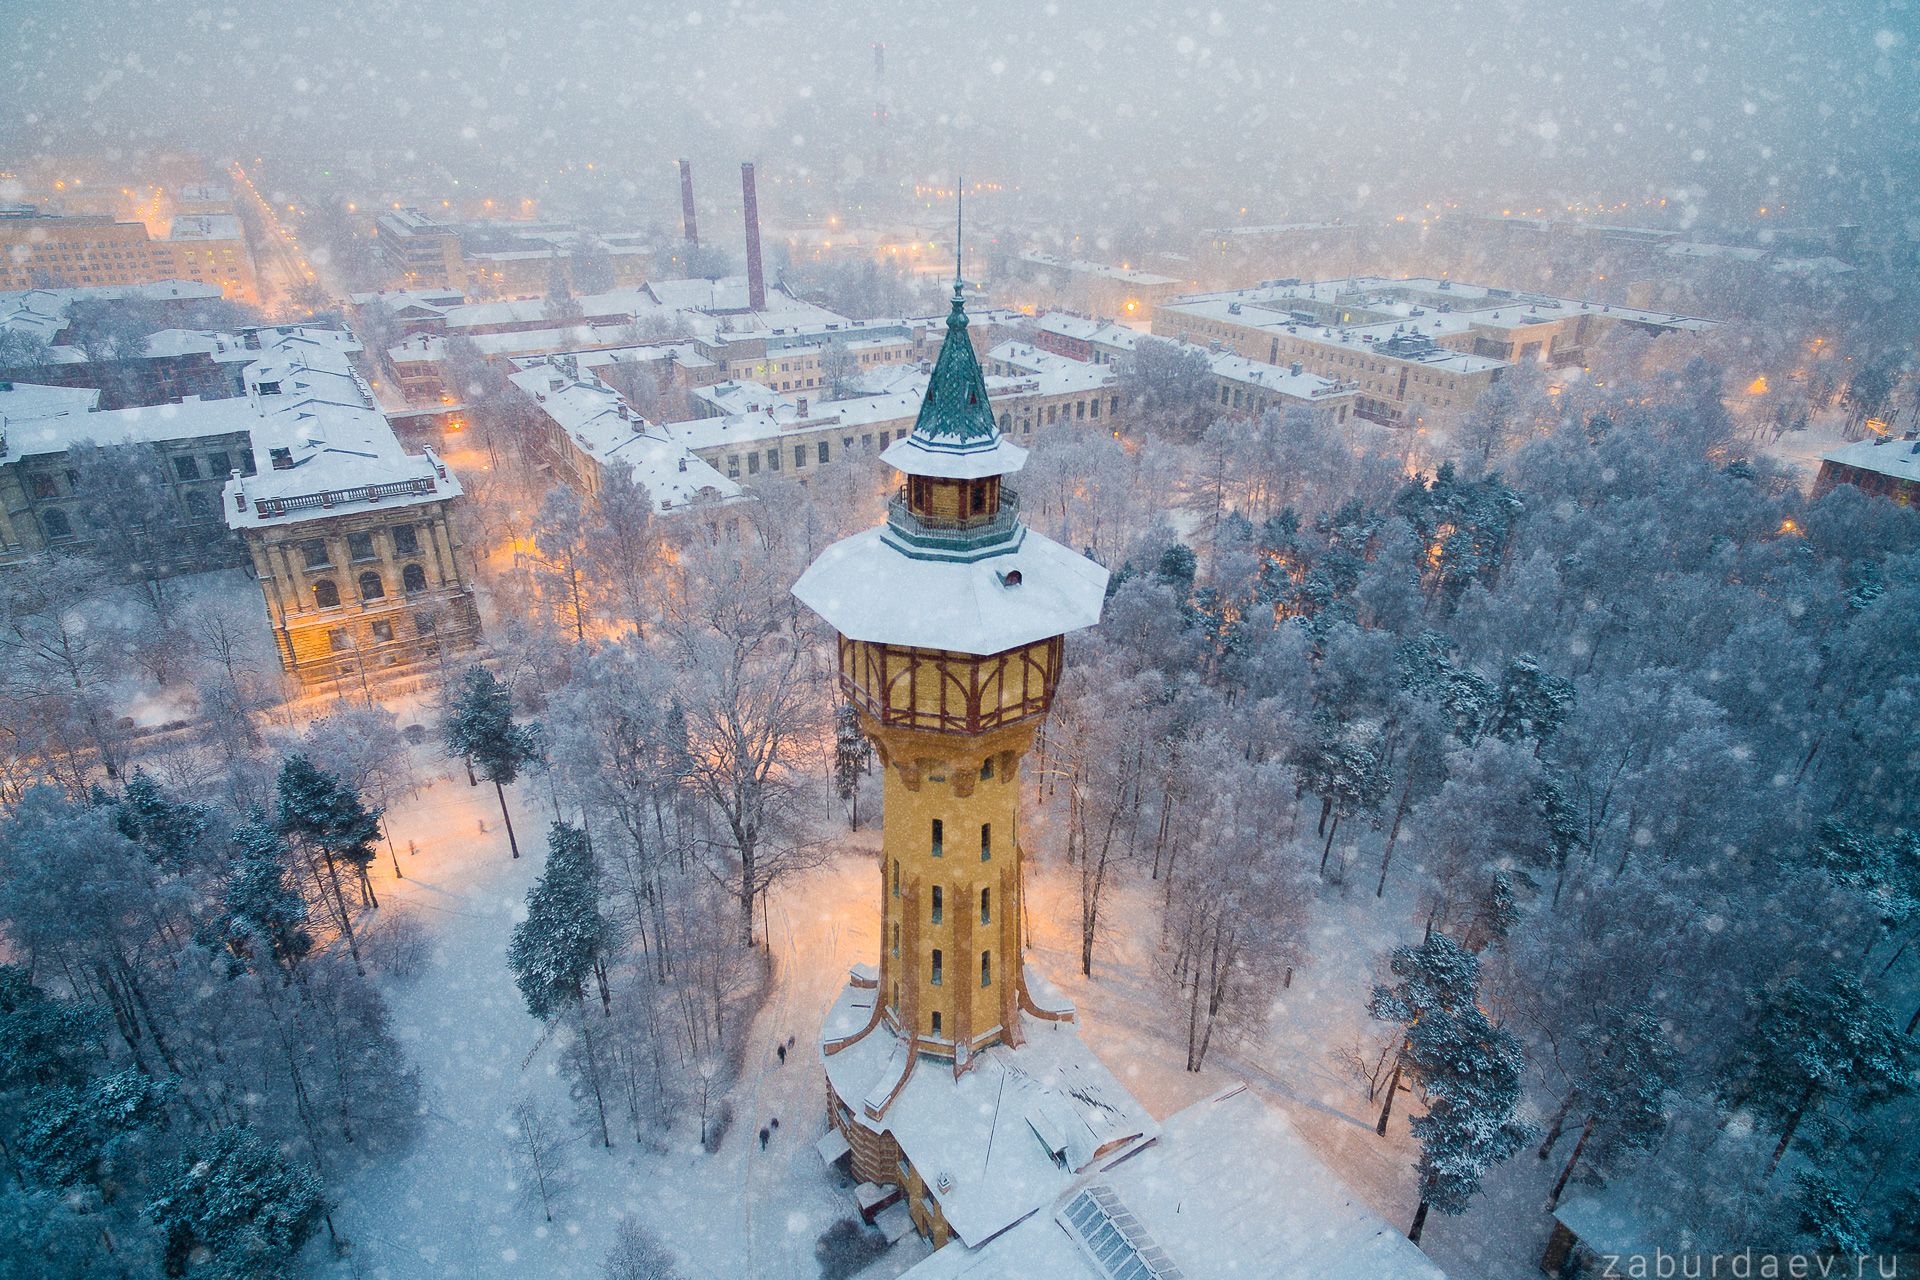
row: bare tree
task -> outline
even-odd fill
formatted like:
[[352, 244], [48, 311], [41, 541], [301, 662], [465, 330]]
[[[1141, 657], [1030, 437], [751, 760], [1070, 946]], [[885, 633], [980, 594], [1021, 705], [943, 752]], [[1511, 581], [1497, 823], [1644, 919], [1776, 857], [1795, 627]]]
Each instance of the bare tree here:
[[570, 1182], [564, 1161], [565, 1153], [572, 1140], [564, 1125], [557, 1122], [549, 1111], [527, 1097], [514, 1102], [511, 1115], [509, 1149], [512, 1163], [521, 1181], [521, 1190], [529, 1201], [537, 1199], [549, 1223], [553, 1221], [554, 1200], [569, 1188]]

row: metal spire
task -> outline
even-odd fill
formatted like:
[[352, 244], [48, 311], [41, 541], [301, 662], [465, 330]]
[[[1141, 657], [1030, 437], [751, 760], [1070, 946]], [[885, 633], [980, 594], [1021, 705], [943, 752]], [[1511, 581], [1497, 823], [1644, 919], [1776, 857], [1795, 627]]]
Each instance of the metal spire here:
[[956, 216], [956, 264], [954, 284], [956, 298], [960, 297], [962, 292], [962, 265], [964, 214], [964, 176], [959, 177], [959, 184], [956, 190], [957, 201]]

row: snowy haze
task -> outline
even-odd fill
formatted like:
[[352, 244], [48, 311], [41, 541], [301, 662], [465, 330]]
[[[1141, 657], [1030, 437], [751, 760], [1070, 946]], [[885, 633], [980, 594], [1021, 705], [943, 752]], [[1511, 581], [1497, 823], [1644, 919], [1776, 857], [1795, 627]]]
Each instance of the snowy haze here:
[[754, 155], [772, 172], [856, 180], [875, 157], [873, 43], [885, 43], [893, 173], [898, 178], [948, 183], [958, 167], [1070, 214], [1076, 202], [1129, 206], [1144, 222], [1194, 226], [1248, 216], [1297, 216], [1346, 209], [1386, 212], [1430, 200], [1628, 203], [1674, 195], [1725, 220], [1767, 203], [1866, 222], [1909, 203], [1920, 102], [1914, 6], [1900, 0], [1807, 4], [1689, 0], [1619, 3], [1309, 3], [1191, 6], [1136, 0], [1104, 4], [973, 3], [950, 5], [746, 3], [629, 6], [561, 0], [434, 5], [158, 5], [117, 2], [11, 7], [10, 102], [0, 123], [0, 154], [9, 157], [232, 140], [236, 148], [316, 156], [367, 146], [415, 151], [459, 174], [533, 182], [586, 161], [633, 184], [628, 193], [670, 202], [673, 157], [716, 165]]

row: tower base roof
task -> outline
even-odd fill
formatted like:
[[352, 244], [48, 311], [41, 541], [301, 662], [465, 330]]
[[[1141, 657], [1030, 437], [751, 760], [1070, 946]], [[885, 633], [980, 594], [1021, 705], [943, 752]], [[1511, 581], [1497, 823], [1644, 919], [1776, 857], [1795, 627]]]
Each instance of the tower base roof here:
[[[1086, 1169], [1131, 1151], [1158, 1135], [1158, 1124], [1083, 1042], [1074, 1023], [1021, 1014], [1021, 1045], [994, 1044], [973, 1054], [967, 1069], [956, 1075], [947, 1060], [910, 1061], [904, 1085], [898, 1083], [905, 1044], [884, 1021], [824, 1058], [830, 1089], [860, 1126], [890, 1135], [924, 1181], [956, 1237], [973, 1247], [1049, 1204]], [[868, 1023], [877, 991], [849, 982], [826, 1019], [822, 1043], [831, 1043]], [[876, 1093], [892, 1096], [877, 1119], [867, 1113], [865, 1102]]]

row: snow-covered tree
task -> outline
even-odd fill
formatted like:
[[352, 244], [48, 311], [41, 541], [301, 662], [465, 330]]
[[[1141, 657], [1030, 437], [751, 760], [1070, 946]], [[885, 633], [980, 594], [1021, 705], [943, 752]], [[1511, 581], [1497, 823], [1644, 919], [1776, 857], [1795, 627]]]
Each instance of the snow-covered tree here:
[[511, 693], [486, 666], [476, 665], [467, 670], [441, 724], [448, 754], [464, 759], [495, 787], [514, 859], [520, 856], [503, 787], [515, 781], [524, 767], [539, 758], [537, 734], [513, 720]]
[[277, 1280], [290, 1275], [301, 1250], [326, 1219], [330, 1208], [316, 1175], [243, 1127], [223, 1128], [189, 1148], [172, 1179], [147, 1204], [146, 1213], [164, 1235], [164, 1264], [168, 1276], [207, 1277], [211, 1280]]

